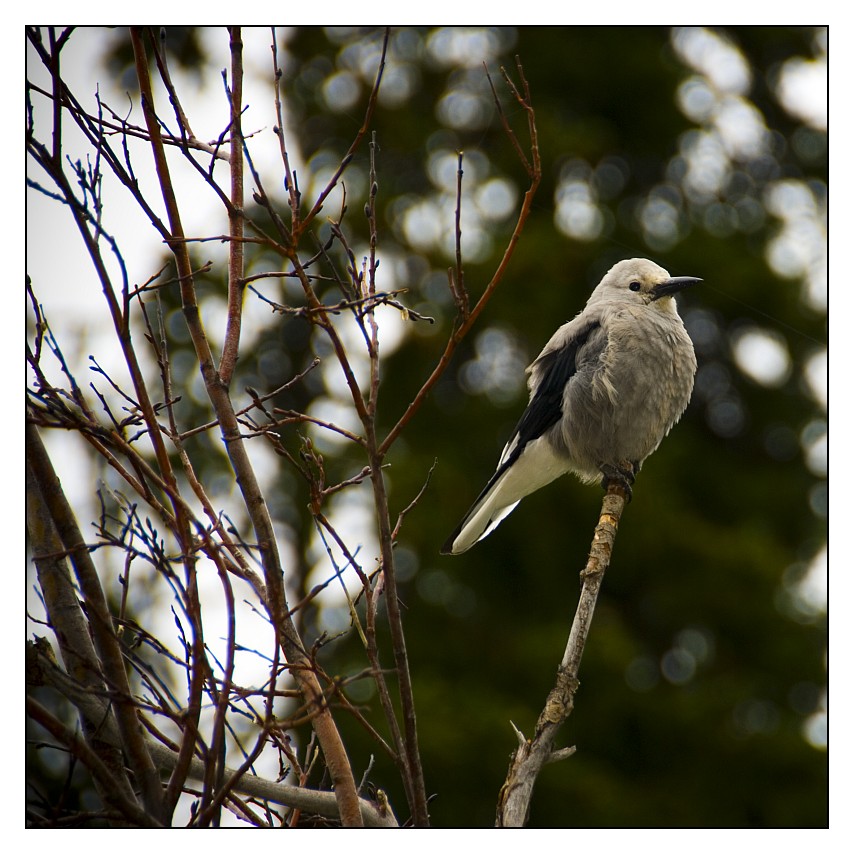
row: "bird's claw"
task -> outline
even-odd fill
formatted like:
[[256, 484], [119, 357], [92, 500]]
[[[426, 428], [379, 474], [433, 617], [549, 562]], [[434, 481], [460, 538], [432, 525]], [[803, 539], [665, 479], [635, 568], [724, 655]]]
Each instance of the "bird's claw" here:
[[632, 501], [632, 486], [639, 468], [638, 463], [629, 463], [627, 467], [622, 467], [605, 463], [600, 465], [600, 470], [604, 474], [601, 483], [602, 487], [606, 492], [611, 485], [619, 487], [625, 492], [627, 502]]

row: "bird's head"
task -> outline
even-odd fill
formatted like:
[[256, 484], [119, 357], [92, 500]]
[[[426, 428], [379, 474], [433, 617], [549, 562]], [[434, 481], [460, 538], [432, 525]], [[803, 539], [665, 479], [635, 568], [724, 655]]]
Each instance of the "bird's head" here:
[[659, 310], [670, 312], [675, 311], [672, 297], [681, 290], [702, 281], [702, 279], [688, 276], [671, 277], [668, 271], [648, 259], [635, 258], [621, 261], [611, 268], [593, 292], [587, 304], [605, 301], [629, 305], [634, 304], [650, 305]]

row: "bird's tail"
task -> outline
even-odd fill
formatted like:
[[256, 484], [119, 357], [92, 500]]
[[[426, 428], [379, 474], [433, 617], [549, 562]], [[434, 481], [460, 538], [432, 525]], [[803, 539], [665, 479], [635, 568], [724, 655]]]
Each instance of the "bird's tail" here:
[[441, 548], [441, 554], [461, 554], [492, 532], [513, 510], [522, 498], [545, 485], [569, 470], [567, 462], [557, 456], [544, 436], [526, 444], [519, 455], [505, 451], [499, 467], [469, 511]]

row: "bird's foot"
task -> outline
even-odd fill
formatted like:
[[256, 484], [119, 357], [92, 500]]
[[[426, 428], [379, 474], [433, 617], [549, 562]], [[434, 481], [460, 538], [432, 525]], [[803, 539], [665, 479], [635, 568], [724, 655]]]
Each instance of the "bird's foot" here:
[[613, 485], [621, 489], [625, 494], [627, 502], [632, 501], [632, 486], [640, 467], [637, 463], [627, 461], [621, 465], [615, 465], [604, 463], [599, 466], [600, 470], [603, 474], [601, 484], [603, 489], [608, 491], [609, 487]]

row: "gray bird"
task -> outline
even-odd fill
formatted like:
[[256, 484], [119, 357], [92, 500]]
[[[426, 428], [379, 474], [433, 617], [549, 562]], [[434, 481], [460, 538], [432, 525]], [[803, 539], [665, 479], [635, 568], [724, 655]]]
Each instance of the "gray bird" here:
[[442, 554], [461, 554], [492, 532], [523, 498], [567, 472], [573, 472], [584, 482], [621, 483], [631, 498], [631, 486], [644, 460], [654, 452], [685, 410], [691, 397], [696, 369], [695, 351], [676, 308], [674, 294], [703, 280], [693, 277], [671, 277], [665, 269], [646, 259], [628, 259], [614, 265], [596, 287], [582, 312], [558, 329], [528, 370], [529, 404], [502, 453], [496, 471], [464, 519], [442, 547]]

